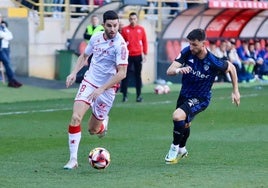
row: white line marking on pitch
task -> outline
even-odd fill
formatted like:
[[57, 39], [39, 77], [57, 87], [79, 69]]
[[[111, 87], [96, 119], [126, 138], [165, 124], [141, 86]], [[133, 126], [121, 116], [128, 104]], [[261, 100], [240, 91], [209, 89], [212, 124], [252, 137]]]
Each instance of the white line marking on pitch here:
[[[27, 114], [32, 113], [49, 112], [64, 111], [68, 110], [72, 110], [72, 108], [58, 108], [56, 109], [51, 109], [35, 110], [23, 111], [7, 112], [0, 113], [0, 116], [12, 115]], [[169, 101], [170, 100], [166, 101], [162, 101], [146, 103], [146, 102], [140, 104], [148, 105], [152, 105], [167, 104], [171, 103], [174, 101]], [[250, 95], [245, 95], [241, 96], [241, 98], [248, 97], [255, 97], [259, 95], [257, 94], [248, 94]], [[114, 105], [118, 107], [125, 106], [125, 104], [121, 104], [117, 103], [119, 104]], [[219, 99], [224, 100], [222, 99], [231, 98], [229, 97], [219, 97]]]

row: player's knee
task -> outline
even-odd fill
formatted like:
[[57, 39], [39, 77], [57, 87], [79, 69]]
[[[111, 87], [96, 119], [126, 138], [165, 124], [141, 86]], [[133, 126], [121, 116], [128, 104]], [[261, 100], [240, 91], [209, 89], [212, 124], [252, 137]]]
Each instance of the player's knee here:
[[174, 111], [174, 112], [172, 117], [174, 121], [178, 121], [185, 120], [186, 116], [184, 115], [185, 114], [180, 111], [182, 110], [178, 110]]
[[174, 121], [179, 121], [187, 119], [186, 118], [186, 114], [184, 110], [180, 108], [178, 108], [173, 112], [173, 116], [172, 116]]

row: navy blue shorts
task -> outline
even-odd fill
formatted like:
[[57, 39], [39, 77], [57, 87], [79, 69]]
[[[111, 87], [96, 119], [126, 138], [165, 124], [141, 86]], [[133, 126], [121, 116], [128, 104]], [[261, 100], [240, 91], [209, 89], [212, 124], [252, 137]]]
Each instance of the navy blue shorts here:
[[185, 122], [188, 123], [190, 123], [194, 118], [197, 114], [205, 110], [208, 106], [210, 101], [209, 99], [199, 98], [186, 98], [182, 96], [179, 96], [178, 101], [177, 99], [177, 104], [176, 109], [179, 108], [183, 110], [186, 114], [186, 118]]

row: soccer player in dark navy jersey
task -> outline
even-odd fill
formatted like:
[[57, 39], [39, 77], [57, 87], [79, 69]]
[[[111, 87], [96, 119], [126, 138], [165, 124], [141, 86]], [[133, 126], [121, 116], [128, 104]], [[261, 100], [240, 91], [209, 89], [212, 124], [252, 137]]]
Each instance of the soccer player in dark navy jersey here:
[[166, 164], [173, 164], [178, 162], [182, 158], [188, 155], [185, 145], [190, 133], [190, 126], [191, 122], [196, 115], [207, 108], [210, 102], [211, 96], [211, 89], [215, 79], [219, 72], [229, 73], [232, 80], [233, 89], [231, 97], [232, 97], [232, 102], [238, 106], [240, 103], [240, 95], [238, 87], [238, 82], [236, 70], [233, 64], [228, 61], [222, 60], [218, 58], [207, 50], [205, 45], [206, 35], [204, 29], [194, 29], [188, 34], [187, 38], [190, 45], [184, 48], [176, 59], [171, 64], [167, 71], [167, 75], [173, 76], [178, 74], [182, 74], [182, 87], [177, 102], [176, 109], [173, 114], [173, 122], [174, 126], [173, 133], [173, 141], [169, 151], [165, 158]]

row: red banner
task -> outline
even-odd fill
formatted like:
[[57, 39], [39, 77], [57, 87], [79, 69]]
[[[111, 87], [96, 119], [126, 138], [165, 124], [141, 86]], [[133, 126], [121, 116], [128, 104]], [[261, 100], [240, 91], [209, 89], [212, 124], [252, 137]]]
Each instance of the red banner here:
[[268, 2], [250, 1], [235, 1], [217, 0], [209, 0], [209, 8], [238, 8], [255, 9], [268, 9]]

